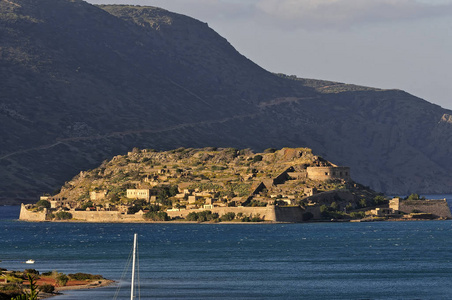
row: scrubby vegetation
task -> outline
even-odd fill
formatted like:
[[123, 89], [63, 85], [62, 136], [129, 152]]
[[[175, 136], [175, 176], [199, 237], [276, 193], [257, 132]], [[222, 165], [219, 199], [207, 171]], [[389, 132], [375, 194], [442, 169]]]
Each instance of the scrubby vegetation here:
[[6, 279], [7, 283], [5, 284], [0, 284], [0, 300], [31, 300], [38, 299], [39, 293], [54, 293], [55, 289], [55, 286], [64, 286], [73, 281], [84, 281], [89, 282], [97, 280], [103, 280], [104, 278], [100, 275], [95, 275], [83, 273], [67, 274], [61, 273], [57, 271], [52, 271], [44, 272], [41, 274], [36, 269], [27, 269], [22, 272], [20, 271], [9, 271], [5, 269], [0, 269], [0, 279]]
[[100, 275], [96, 275], [85, 273], [76, 273], [74, 274], [68, 274], [68, 277], [72, 280], [77, 280], [81, 281], [86, 280], [99, 280], [104, 278]]
[[144, 218], [147, 220], [154, 221], [166, 221], [170, 220], [167, 213], [162, 211], [151, 211], [144, 214]]
[[72, 219], [72, 214], [68, 212], [62, 211], [55, 213], [55, 219], [58, 220], [67, 220]]

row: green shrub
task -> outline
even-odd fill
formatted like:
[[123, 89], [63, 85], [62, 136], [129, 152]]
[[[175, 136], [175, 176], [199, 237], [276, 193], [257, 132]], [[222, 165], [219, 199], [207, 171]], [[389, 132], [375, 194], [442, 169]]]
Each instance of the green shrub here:
[[262, 155], [255, 155], [253, 158], [253, 162], [255, 163], [256, 162], [262, 161], [263, 158]]
[[45, 200], [39, 200], [36, 204], [37, 207], [41, 208], [45, 208], [50, 209], [51, 207], [51, 205], [49, 201]]
[[218, 220], [219, 216], [217, 213], [213, 213], [210, 211], [203, 211], [196, 213], [197, 212], [192, 212], [187, 215], [186, 218], [187, 221], [195, 221], [199, 222], [214, 221]]
[[151, 211], [146, 213], [145, 213], [143, 217], [147, 220], [154, 221], [167, 221], [170, 219], [167, 213], [163, 211]]
[[378, 205], [383, 204], [388, 202], [385, 198], [385, 197], [381, 195], [376, 195], [378, 196], [375, 196], [373, 200], [375, 205]]
[[235, 213], [233, 212], [229, 212], [225, 214], [221, 217], [220, 216], [220, 221], [231, 221], [235, 219]]
[[186, 216], [186, 220], [189, 221], [196, 221], [198, 220], [198, 216], [197, 213], [193, 212], [191, 212]]
[[250, 221], [253, 222], [260, 222], [264, 221], [263, 218], [261, 218], [259, 214], [254, 216], [253, 216]]
[[39, 275], [39, 271], [38, 271], [35, 269], [25, 269], [25, 273], [30, 274], [32, 274]]
[[361, 199], [358, 204], [359, 207], [363, 208], [367, 207], [367, 203], [366, 199]]
[[56, 279], [57, 284], [60, 286], [65, 286], [69, 280], [68, 276], [62, 273], [61, 273], [57, 275], [55, 279]]
[[96, 275], [85, 273], [79, 273], [81, 272], [73, 274], [68, 274], [69, 278], [80, 281], [87, 280], [99, 280], [104, 278], [100, 275]]
[[60, 211], [55, 214], [55, 219], [58, 220], [67, 220], [72, 219], [72, 214], [64, 211]]
[[55, 289], [55, 287], [53, 285], [49, 284], [44, 284], [39, 287], [39, 290], [44, 293], [53, 293]]
[[268, 148], [264, 150], [264, 153], [275, 153], [277, 150], [274, 148]]
[[[8, 284], [4, 285], [0, 285], [0, 290], [3, 291], [19, 291], [20, 289], [20, 287], [16, 284]], [[1, 296], [0, 299], [2, 299]]]
[[241, 221], [244, 222], [260, 222], [265, 221], [259, 216], [261, 215], [257, 215], [255, 216], [245, 216], [241, 218]]
[[83, 210], [85, 210], [90, 207], [93, 207], [94, 205], [92, 201], [87, 201], [89, 202], [84, 203], [81, 208]]
[[361, 219], [365, 217], [365, 212], [361, 212], [363, 211], [359, 212], [354, 212], [350, 213], [350, 217], [354, 219]]
[[414, 193], [410, 195], [406, 198], [404, 199], [407, 200], [424, 200], [427, 198], [423, 197], [420, 197], [418, 194]]
[[211, 168], [212, 171], [218, 171], [225, 170], [228, 168], [224, 166], [221, 166], [213, 165]]

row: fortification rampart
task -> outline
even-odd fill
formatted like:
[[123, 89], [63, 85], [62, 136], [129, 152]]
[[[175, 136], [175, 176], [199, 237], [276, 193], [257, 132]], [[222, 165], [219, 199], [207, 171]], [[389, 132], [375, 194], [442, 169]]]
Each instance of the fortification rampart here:
[[275, 221], [277, 222], [281, 222], [298, 223], [303, 221], [303, 213], [305, 212], [300, 206], [297, 206], [293, 207], [275, 207]]
[[[115, 222], [124, 223], [141, 222], [145, 221], [142, 213], [130, 214], [125, 214], [118, 211], [78, 211], [72, 210], [68, 212], [72, 214], [72, 221], [95, 222]], [[221, 216], [229, 212], [233, 212], [236, 214], [241, 213], [245, 216], [258, 216], [267, 221], [276, 221], [275, 208], [274, 206], [270, 206], [266, 207], [215, 207], [209, 210], [214, 213], [218, 213]], [[20, 220], [31, 221], [46, 221], [46, 212], [35, 212], [27, 210], [23, 205], [20, 214]], [[184, 218], [191, 212], [197, 212], [206, 211], [203, 209], [193, 209], [191, 210], [169, 211], [167, 213], [169, 217], [173, 218], [177, 217]], [[289, 220], [284, 220], [282, 216], [280, 216], [278, 221], [292, 222], [290, 220], [297, 219], [292, 216]]]
[[[240, 213], [247, 216], [258, 216], [262, 218], [267, 221], [275, 221], [276, 219], [274, 206], [269, 206], [265, 207], [213, 207], [212, 209], [208, 209], [213, 213], [217, 213], [221, 217], [227, 213], [232, 212], [236, 214]], [[191, 212], [199, 212], [206, 211], [203, 209], [190, 209], [192, 210], [168, 211], [168, 216], [173, 218], [177, 217], [184, 218]]]
[[305, 199], [310, 202], [314, 202], [320, 204], [320, 205], [325, 204], [331, 204], [333, 201], [339, 203], [337, 204], [353, 202], [355, 200], [355, 196], [350, 192], [346, 190], [332, 190], [334, 191], [329, 191], [316, 194], [309, 197]]
[[429, 213], [442, 218], [452, 218], [451, 211], [446, 199], [438, 200], [403, 200], [395, 198], [390, 201], [389, 207], [397, 211], [405, 213], [420, 212], [425, 213]]
[[342, 179], [347, 181], [351, 180], [350, 173], [350, 168], [348, 167], [341, 167], [330, 166], [326, 167], [308, 167], [307, 170], [307, 176], [309, 179], [316, 180], [321, 180]]
[[116, 211], [73, 211], [69, 211], [72, 215], [73, 219], [77, 221], [94, 222], [140, 222], [144, 221], [142, 213], [131, 214], [127, 214]]
[[[140, 222], [144, 221], [142, 213], [130, 214], [125, 214], [118, 211], [81, 211], [71, 210], [67, 212], [72, 214], [72, 221], [97, 222]], [[45, 221], [49, 218], [46, 218], [49, 213], [46, 208], [42, 211], [34, 211], [28, 210], [26, 205], [22, 204], [20, 212], [19, 220], [35, 222]]]
[[28, 221], [37, 222], [45, 221], [46, 219], [47, 210], [45, 209], [42, 211], [31, 211], [27, 209], [28, 205], [24, 205], [22, 202], [20, 213], [19, 220], [24, 220]]
[[[264, 221], [289, 222], [293, 223], [302, 222], [303, 213], [304, 213], [303, 209], [299, 207], [282, 207], [268, 206], [266, 207], [215, 207], [209, 210], [216, 214], [217, 212], [220, 217], [230, 212], [237, 214], [241, 213], [245, 216], [251, 216], [249, 217], [260, 216]], [[125, 214], [118, 211], [79, 211], [71, 210], [68, 212], [72, 214], [72, 219], [67, 221], [95, 222], [104, 223], [123, 223], [144, 222], [143, 213], [129, 214]], [[20, 220], [36, 222], [39, 221], [46, 221], [47, 212], [36, 212], [27, 210], [25, 206], [22, 204], [20, 215]], [[203, 209], [190, 209], [192, 210], [168, 211], [167, 213], [169, 217], [173, 218], [177, 217], [184, 218], [191, 212], [199, 212], [206, 211]]]

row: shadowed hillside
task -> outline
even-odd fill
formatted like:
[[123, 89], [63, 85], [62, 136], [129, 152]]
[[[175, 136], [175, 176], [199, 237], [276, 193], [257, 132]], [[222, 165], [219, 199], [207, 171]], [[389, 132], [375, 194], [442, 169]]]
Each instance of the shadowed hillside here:
[[207, 146], [249, 148], [259, 151], [269, 147], [309, 147], [329, 160], [353, 167], [354, 179], [386, 193], [428, 192], [452, 192], [451, 168], [452, 112], [398, 90], [381, 90], [316, 80], [300, 79], [269, 73], [238, 53], [230, 44], [202, 22], [158, 8], [125, 6], [94, 6], [79, 0], [0, 0], [0, 166], [0, 198], [34, 198], [42, 192], [50, 192], [82, 170], [94, 167], [104, 160], [125, 152], [135, 147], [165, 150], [181, 147], [203, 147]]

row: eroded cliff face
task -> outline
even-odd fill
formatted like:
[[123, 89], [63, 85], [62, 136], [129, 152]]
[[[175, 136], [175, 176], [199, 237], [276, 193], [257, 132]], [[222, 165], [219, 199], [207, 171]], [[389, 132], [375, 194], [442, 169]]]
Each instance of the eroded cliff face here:
[[270, 147], [309, 147], [329, 160], [352, 167], [355, 180], [390, 194], [452, 192], [452, 174], [451, 145], [452, 139], [451, 112], [401, 91], [387, 91], [318, 80], [300, 79], [269, 73], [238, 53], [227, 41], [202, 22], [157, 8], [122, 6], [94, 6], [82, 1], [56, 0], [12, 0], [0, 2], [0, 125], [2, 129], [0, 143], [0, 198], [34, 198], [44, 192], [51, 192], [82, 170], [92, 168], [112, 156], [125, 153], [134, 147], [164, 150], [182, 147], [221, 147], [252, 148], [257, 151]]

